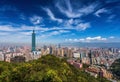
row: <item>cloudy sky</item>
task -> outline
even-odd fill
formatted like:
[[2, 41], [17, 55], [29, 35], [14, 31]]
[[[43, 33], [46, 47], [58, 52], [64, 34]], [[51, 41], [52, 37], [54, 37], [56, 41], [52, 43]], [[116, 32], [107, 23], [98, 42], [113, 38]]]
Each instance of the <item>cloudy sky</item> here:
[[33, 29], [35, 29], [36, 30], [37, 40], [38, 43], [51, 43], [72, 42], [120, 42], [120, 0], [0, 0], [0, 42], [13, 42], [20, 43], [18, 42], [26, 43], [30, 43], [31, 41], [31, 34]]

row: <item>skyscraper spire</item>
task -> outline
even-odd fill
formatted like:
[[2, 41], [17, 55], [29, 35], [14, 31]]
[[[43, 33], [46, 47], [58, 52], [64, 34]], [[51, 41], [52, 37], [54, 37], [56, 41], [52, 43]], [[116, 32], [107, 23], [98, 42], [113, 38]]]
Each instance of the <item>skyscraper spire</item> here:
[[35, 33], [35, 30], [33, 28], [33, 33]]
[[36, 41], [35, 30], [33, 28], [32, 39], [32, 50], [30, 51], [35, 51], [36, 49]]
[[90, 64], [92, 64], [92, 53], [91, 49], [89, 53], [88, 56], [89, 54]]

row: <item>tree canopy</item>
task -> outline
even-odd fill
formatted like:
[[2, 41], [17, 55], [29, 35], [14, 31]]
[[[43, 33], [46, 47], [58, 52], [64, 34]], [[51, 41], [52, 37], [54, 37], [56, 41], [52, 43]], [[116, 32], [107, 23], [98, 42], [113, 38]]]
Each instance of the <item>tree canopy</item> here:
[[56, 56], [50, 55], [45, 55], [47, 56], [42, 56], [42, 57], [36, 60], [28, 61], [30, 62], [18, 63], [14, 63], [0, 62], [0, 82], [101, 82], [99, 81], [104, 82], [109, 82], [109, 81], [103, 78], [95, 78], [91, 76], [87, 73], [85, 73], [85, 72], [78, 69], [67, 63], [65, 59], [54, 57]]
[[113, 73], [116, 78], [120, 80], [120, 59], [116, 59], [118, 60], [115, 60], [113, 64], [111, 65], [111, 69], [110, 69]]

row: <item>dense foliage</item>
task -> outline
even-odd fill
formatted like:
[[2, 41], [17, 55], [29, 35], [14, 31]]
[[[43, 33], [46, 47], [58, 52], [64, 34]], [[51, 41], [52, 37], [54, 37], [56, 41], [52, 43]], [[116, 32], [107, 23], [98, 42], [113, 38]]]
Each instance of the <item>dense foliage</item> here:
[[52, 55], [46, 55], [48, 56], [44, 56], [37, 60], [35, 60], [23, 63], [14, 63], [0, 62], [0, 82], [110, 82], [104, 79], [98, 78], [96, 79], [83, 71], [79, 71], [81, 70], [75, 68], [71, 65], [68, 64], [65, 59], [58, 58]]
[[115, 76], [116, 78], [120, 80], [120, 59], [119, 59], [115, 60], [115, 61], [111, 66], [111, 70]]

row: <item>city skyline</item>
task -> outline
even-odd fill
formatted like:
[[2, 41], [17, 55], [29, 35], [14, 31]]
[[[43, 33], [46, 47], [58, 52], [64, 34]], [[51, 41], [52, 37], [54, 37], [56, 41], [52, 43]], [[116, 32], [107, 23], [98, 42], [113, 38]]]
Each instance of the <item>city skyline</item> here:
[[17, 0], [19, 1], [13, 0], [3, 0], [1, 1], [0, 2], [0, 35], [1, 39], [0, 43], [4, 42], [17, 43], [31, 43], [32, 30], [35, 29], [36, 33], [36, 37], [37, 43], [54, 43], [83, 42], [91, 43], [96, 42], [103, 42], [107, 43], [112, 42], [120, 42], [120, 31], [119, 33], [120, 27], [120, 22], [119, 24], [120, 18], [120, 11], [119, 13], [120, 7], [120, 1], [118, 0], [113, 0], [115, 1], [109, 0], [38, 0]]

